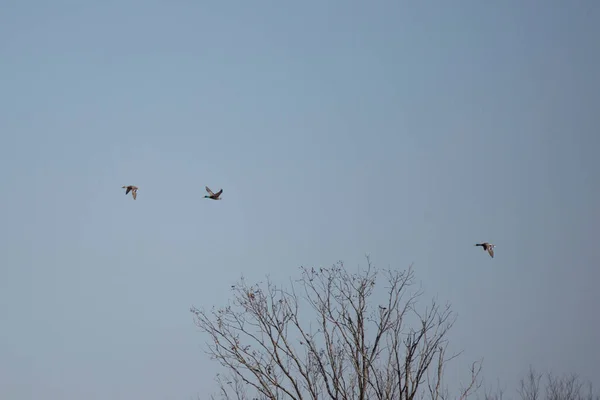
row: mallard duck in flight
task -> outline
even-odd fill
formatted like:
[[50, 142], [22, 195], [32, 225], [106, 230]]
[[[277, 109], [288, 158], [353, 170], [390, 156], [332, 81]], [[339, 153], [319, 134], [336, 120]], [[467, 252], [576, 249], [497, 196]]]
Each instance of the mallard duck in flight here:
[[482, 242], [484, 243], [475, 244], [475, 246], [482, 246], [485, 252], [486, 250], [493, 259], [494, 256], [494, 252], [493, 248], [496, 246], [493, 244], [491, 244], [487, 242]]
[[131, 191], [133, 199], [135, 200], [136, 199], [138, 187], [131, 185], [127, 185], [129, 186], [122, 186], [122, 188], [126, 189], [125, 195], [126, 193], [126, 195]]
[[220, 195], [222, 194], [223, 190], [224, 189], [220, 189], [216, 194], [212, 192], [212, 190], [206, 186], [205, 187], [206, 191], [210, 194], [203, 197], [205, 198], [209, 198], [215, 200], [221, 200]]

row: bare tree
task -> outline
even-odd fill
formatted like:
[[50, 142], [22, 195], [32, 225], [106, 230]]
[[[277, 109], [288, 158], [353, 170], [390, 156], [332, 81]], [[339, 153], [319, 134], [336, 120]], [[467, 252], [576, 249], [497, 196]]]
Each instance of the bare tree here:
[[500, 381], [498, 380], [497, 384], [497, 388], [495, 390], [486, 388], [483, 396], [484, 400], [503, 400], [505, 391], [500, 385]]
[[535, 371], [531, 365], [526, 376], [520, 379], [520, 385], [517, 391], [520, 396], [521, 400], [541, 400], [540, 395], [540, 385], [542, 377], [542, 374]]
[[548, 372], [545, 376], [545, 387], [542, 386], [544, 374], [536, 372], [531, 366], [525, 378], [521, 379], [518, 391], [521, 400], [600, 400], [600, 395], [595, 395], [591, 383], [587, 384], [587, 392], [585, 389], [585, 382], [581, 380], [577, 374], [566, 374], [561, 376]]
[[546, 400], [593, 400], [595, 399], [600, 400], [600, 395], [594, 396], [593, 389], [591, 383], [589, 385], [589, 390], [586, 394], [584, 390], [585, 383], [581, 380], [577, 374], [571, 374], [560, 376], [555, 375], [551, 373], [547, 373], [546, 394]]
[[[220, 398], [241, 400], [312, 399], [366, 400], [370, 399], [389, 400], [393, 399], [414, 400], [426, 397], [436, 400], [443, 400], [449, 397], [443, 381], [444, 366], [459, 354], [447, 356], [448, 333], [456, 320], [448, 305], [441, 306], [435, 300], [421, 310], [416, 307], [422, 292], [414, 289], [414, 274], [412, 267], [405, 271], [377, 271], [367, 257], [367, 268], [355, 274], [349, 273], [341, 262], [329, 268], [301, 268], [301, 279], [292, 282], [289, 289], [279, 288], [269, 280], [265, 284], [248, 285], [243, 278], [233, 288], [233, 299], [227, 306], [209, 311], [192, 308], [197, 326], [210, 337], [207, 353], [226, 370], [227, 379], [219, 376]], [[481, 361], [472, 364], [468, 383], [462, 386], [457, 397], [463, 400], [478, 388]], [[373, 293], [385, 293], [384, 303], [374, 304]], [[377, 283], [379, 275], [383, 278], [382, 288]]]

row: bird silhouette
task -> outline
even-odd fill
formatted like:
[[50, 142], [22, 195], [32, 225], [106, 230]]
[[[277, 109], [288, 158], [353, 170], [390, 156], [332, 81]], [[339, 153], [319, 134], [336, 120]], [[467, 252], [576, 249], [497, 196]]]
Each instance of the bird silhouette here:
[[496, 246], [493, 244], [491, 244], [487, 242], [485, 242], [481, 243], [475, 244], [475, 246], [482, 246], [485, 252], [486, 250], [493, 259], [494, 256], [494, 252], [493, 248]]
[[131, 191], [133, 199], [136, 200], [138, 187], [131, 185], [127, 185], [129, 186], [122, 186], [122, 188], [126, 189], [126, 190], [125, 194], [127, 195]]
[[220, 189], [216, 194], [212, 192], [212, 190], [206, 186], [205, 187], [206, 191], [210, 194], [203, 197], [205, 198], [209, 198], [215, 200], [221, 200], [220, 195], [222, 194], [223, 190], [224, 189]]

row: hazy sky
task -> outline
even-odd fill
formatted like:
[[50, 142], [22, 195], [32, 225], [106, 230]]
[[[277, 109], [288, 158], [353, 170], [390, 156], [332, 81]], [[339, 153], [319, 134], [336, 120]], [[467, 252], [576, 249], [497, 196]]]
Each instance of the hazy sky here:
[[[411, 262], [428, 296], [451, 302], [459, 317], [452, 334], [452, 346], [466, 352], [447, 372], [451, 378], [464, 372], [472, 359], [485, 357], [484, 372], [489, 385], [499, 380], [510, 393], [530, 364], [557, 372], [576, 372], [600, 386], [599, 263], [594, 256], [600, 215], [600, 133], [600, 3], [596, 1], [295, 1], [78, 1], [0, 0], [0, 183], [0, 398], [15, 400], [185, 399], [212, 391], [216, 365], [202, 352], [205, 338], [195, 327], [189, 307], [220, 305], [227, 301], [230, 286], [242, 273], [250, 280], [296, 276], [300, 265], [329, 265], [341, 259], [351, 269], [363, 264], [368, 252], [376, 266], [405, 269]], [[205, 186], [225, 189], [220, 202], [203, 199]], [[487, 240], [497, 245], [494, 260], [473, 244]], [[131, 183], [140, 187], [136, 202], [120, 188]]]

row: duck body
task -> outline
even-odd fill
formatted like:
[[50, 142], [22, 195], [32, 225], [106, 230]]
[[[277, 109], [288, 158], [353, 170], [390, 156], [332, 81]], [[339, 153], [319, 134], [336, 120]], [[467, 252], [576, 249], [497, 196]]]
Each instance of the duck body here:
[[205, 189], [208, 193], [208, 195], [205, 195], [204, 198], [208, 198], [214, 200], [222, 200], [219, 196], [223, 193], [223, 189], [221, 189], [216, 193], [215, 193], [207, 186], [205, 186]]
[[137, 195], [138, 187], [137, 187], [133, 185], [130, 185], [126, 186], [122, 186], [122, 188], [126, 189], [125, 195], [129, 194], [130, 190], [131, 191], [133, 199], [136, 200]]
[[487, 242], [485, 242], [481, 243], [475, 244], [475, 246], [479, 246], [483, 247], [483, 250], [488, 252], [489, 256], [493, 258], [494, 256], [494, 252], [493, 248], [496, 246], [493, 244], [491, 244]]

